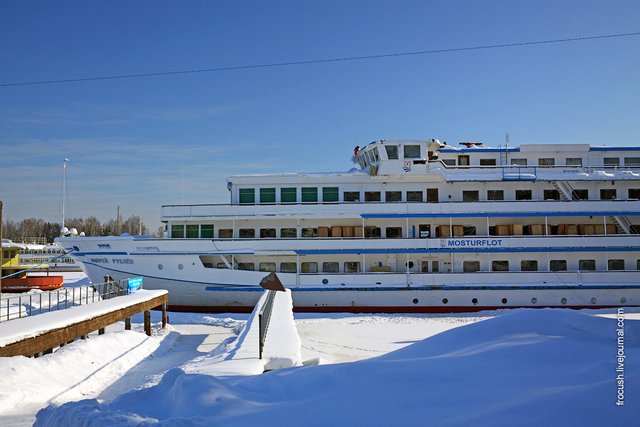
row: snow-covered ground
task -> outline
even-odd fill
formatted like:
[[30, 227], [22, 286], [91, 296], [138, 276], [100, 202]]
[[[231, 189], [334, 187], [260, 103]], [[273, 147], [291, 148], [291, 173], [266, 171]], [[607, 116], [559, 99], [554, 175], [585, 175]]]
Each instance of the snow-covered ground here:
[[175, 426], [181, 418], [185, 425], [489, 425], [610, 425], [623, 422], [635, 426], [640, 412], [640, 311], [625, 309], [624, 406], [617, 406], [617, 317], [614, 310], [603, 310], [597, 314], [567, 310], [512, 310], [466, 315], [296, 315], [295, 324], [300, 340], [303, 365], [252, 376], [244, 370], [215, 372], [215, 363], [228, 358], [249, 315], [209, 315], [170, 313], [171, 328], [148, 338], [137, 324], [137, 331], [125, 331], [117, 324], [101, 336], [92, 336], [39, 359], [19, 357], [0, 359], [0, 425], [32, 425], [39, 409], [37, 425], [135, 425], [143, 421]]

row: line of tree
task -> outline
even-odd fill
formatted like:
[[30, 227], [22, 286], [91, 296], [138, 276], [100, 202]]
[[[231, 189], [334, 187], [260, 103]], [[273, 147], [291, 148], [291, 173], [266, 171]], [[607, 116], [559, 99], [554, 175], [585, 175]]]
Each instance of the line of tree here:
[[[131, 215], [126, 220], [120, 217], [119, 220], [111, 219], [102, 224], [94, 215], [87, 218], [70, 218], [65, 221], [65, 225], [68, 229], [75, 228], [78, 233], [84, 232], [86, 236], [100, 236], [119, 235], [123, 233], [128, 233], [132, 235], [148, 234], [149, 230], [138, 215]], [[53, 242], [54, 238], [60, 236], [61, 224], [48, 222], [41, 219], [29, 218], [18, 222], [7, 220], [2, 222], [2, 233], [3, 239], [10, 239], [16, 242], [27, 241], [34, 238], [44, 239], [48, 242]], [[160, 238], [162, 229], [161, 227], [155, 235]]]

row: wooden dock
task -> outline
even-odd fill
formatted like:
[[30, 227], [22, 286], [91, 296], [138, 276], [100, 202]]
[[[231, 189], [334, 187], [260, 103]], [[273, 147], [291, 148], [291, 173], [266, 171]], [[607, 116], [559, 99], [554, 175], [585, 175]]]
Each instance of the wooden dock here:
[[118, 297], [64, 310], [56, 311], [0, 323], [0, 357], [15, 356], [37, 356], [53, 352], [54, 348], [63, 346], [79, 338], [85, 338], [89, 333], [97, 331], [101, 335], [106, 327], [120, 321], [125, 321], [125, 329], [131, 329], [130, 317], [138, 313], [144, 312], [144, 326], [146, 334], [151, 336], [151, 324], [150, 309], [162, 309], [162, 328], [166, 327], [167, 317], [168, 292], [164, 290], [141, 290], [133, 294]]

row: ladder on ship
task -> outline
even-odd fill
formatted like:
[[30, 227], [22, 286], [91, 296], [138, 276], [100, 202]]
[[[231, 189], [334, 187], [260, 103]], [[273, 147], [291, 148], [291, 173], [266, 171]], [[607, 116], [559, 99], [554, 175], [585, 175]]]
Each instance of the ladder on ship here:
[[631, 234], [635, 232], [635, 228], [631, 223], [628, 217], [620, 215], [616, 215], [614, 216], [610, 216], [609, 219], [616, 224], [617, 224], [620, 229], [624, 231], [625, 234]]
[[576, 196], [573, 189], [569, 183], [565, 181], [552, 181], [554, 187], [558, 190], [561, 200], [563, 201], [580, 200]]

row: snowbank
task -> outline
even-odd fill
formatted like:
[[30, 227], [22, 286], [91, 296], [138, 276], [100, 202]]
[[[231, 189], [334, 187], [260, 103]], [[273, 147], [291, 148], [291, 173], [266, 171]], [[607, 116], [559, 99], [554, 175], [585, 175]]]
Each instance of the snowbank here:
[[43, 409], [38, 413], [36, 425], [135, 425], [143, 421], [168, 425], [276, 425], [280, 426], [385, 425], [493, 426], [498, 425], [634, 425], [640, 405], [640, 322], [631, 320], [625, 322], [625, 372], [626, 400], [624, 406], [617, 406], [616, 369], [616, 320], [565, 310], [518, 310], [513, 313], [450, 330], [384, 356], [352, 363], [284, 369], [257, 376], [220, 378], [175, 369], [168, 372], [157, 386], [124, 394], [107, 405], [93, 400], [86, 400]]

